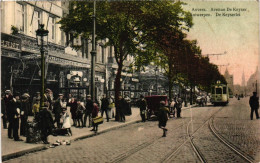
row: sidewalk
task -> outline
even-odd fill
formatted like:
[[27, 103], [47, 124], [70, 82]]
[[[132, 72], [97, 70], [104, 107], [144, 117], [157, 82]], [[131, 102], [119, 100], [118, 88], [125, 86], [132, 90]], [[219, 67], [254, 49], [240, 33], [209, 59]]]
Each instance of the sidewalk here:
[[[49, 148], [50, 145], [48, 145], [40, 143], [38, 144], [34, 144], [26, 143], [26, 138], [21, 136], [20, 138], [24, 140], [25, 141], [17, 142], [12, 139], [9, 139], [7, 135], [7, 129], [3, 129], [2, 125], [1, 127], [1, 141], [2, 157], [2, 161], [7, 160], [14, 157], [17, 157], [24, 154]], [[139, 108], [133, 107], [132, 108], [132, 115], [130, 116], [126, 116], [126, 122], [124, 123], [115, 121], [114, 118], [108, 122], [106, 122], [105, 115], [103, 116], [104, 118], [104, 123], [100, 125], [99, 126], [99, 130], [97, 134], [105, 133], [105, 132], [122, 127], [123, 127], [130, 124], [135, 123], [141, 119], [140, 114]], [[90, 131], [93, 128], [79, 128], [71, 127], [72, 132], [73, 136], [55, 136], [49, 135], [48, 140], [51, 144], [56, 142], [56, 140], [69, 140], [72, 142], [81, 139], [97, 135], [94, 132]], [[32, 119], [31, 117], [28, 118]]]
[[[21, 137], [23, 136], [19, 137], [25, 141], [17, 142], [12, 139], [9, 139], [7, 135], [7, 129], [3, 129], [3, 124], [1, 127], [1, 143], [2, 157], [2, 161], [17, 157], [25, 154], [37, 151], [48, 149], [51, 144], [56, 142], [56, 140], [70, 140], [73, 145], [73, 141], [90, 137], [116, 129], [135, 123], [139, 121], [141, 121], [140, 112], [139, 108], [133, 107], [132, 108], [132, 115], [130, 116], [126, 116], [126, 122], [124, 123], [115, 121], [114, 118], [108, 122], [106, 122], [105, 114], [104, 117], [104, 123], [100, 125], [99, 126], [99, 130], [97, 134], [93, 133], [95, 132], [89, 131], [93, 128], [76, 128], [72, 126], [71, 128], [73, 136], [54, 136], [50, 135], [47, 140], [51, 143], [48, 145], [44, 144], [40, 142], [39, 144], [34, 144], [26, 143], [26, 137]], [[183, 111], [189, 108], [189, 103], [187, 107], [183, 107]], [[30, 120], [32, 120], [32, 117], [29, 117]], [[72, 125], [72, 120], [71, 123]]]

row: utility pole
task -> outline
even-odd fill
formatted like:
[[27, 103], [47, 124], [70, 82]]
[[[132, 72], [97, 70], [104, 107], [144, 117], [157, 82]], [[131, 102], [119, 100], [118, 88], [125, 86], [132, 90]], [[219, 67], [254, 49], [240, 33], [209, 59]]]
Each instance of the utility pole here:
[[96, 18], [96, 1], [94, 0], [93, 13], [93, 17], [92, 15], [93, 21], [93, 28], [92, 39], [92, 43], [91, 60], [91, 96], [93, 103], [95, 100], [95, 65], [96, 49], [96, 42], [95, 40], [96, 26], [95, 22]]
[[[227, 52], [225, 50], [224, 53], [220, 53], [212, 54], [203, 54], [206, 55], [209, 59], [209, 55], [217, 56], [218, 57], [218, 56], [227, 54]], [[217, 59], [218, 59], [219, 58], [217, 58]]]

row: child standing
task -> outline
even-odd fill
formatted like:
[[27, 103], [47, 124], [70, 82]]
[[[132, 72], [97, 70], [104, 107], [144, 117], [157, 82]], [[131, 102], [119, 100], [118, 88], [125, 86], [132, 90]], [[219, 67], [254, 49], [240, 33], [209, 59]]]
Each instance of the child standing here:
[[66, 107], [63, 107], [63, 114], [61, 118], [62, 118], [63, 122], [62, 129], [66, 129], [68, 134], [70, 134], [72, 137], [71, 125], [70, 121], [70, 117], [67, 111]]
[[83, 127], [83, 115], [85, 110], [86, 110], [84, 106], [82, 105], [80, 100], [78, 100], [77, 103], [76, 118], [78, 123], [77, 127], [80, 127], [80, 121], [81, 123], [81, 127]]
[[163, 129], [163, 136], [161, 137], [166, 137], [167, 129], [165, 128], [168, 120], [168, 116], [170, 113], [168, 108], [166, 106], [165, 108], [165, 103], [164, 101], [160, 101], [160, 107], [158, 115], [159, 127], [159, 128]]

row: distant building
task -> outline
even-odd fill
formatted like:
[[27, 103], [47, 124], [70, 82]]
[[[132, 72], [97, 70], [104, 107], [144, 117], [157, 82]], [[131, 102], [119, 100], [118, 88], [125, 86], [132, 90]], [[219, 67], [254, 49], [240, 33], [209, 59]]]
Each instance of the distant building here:
[[231, 90], [234, 94], [234, 86], [233, 79], [233, 75], [229, 74], [228, 70], [226, 68], [225, 74], [224, 72], [224, 76], [227, 82], [228, 86]]
[[247, 94], [249, 95], [253, 94], [251, 93], [257, 91], [258, 93], [258, 97], [260, 92], [259, 88], [260, 86], [259, 83], [260, 85], [259, 78], [259, 74], [260, 72], [258, 67], [257, 66], [255, 73], [252, 74], [247, 82]]

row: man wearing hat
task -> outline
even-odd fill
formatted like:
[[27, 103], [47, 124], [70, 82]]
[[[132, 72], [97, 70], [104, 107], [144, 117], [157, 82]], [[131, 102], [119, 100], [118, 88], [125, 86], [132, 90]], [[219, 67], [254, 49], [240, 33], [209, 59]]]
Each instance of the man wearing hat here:
[[8, 126], [8, 137], [10, 138], [14, 138], [12, 137], [13, 123], [13, 118], [11, 116], [11, 112], [10, 103], [13, 99], [13, 98], [12, 94], [10, 90], [6, 90], [5, 93], [4, 99], [3, 99], [4, 101], [6, 113], [7, 119], [9, 123]]
[[52, 91], [51, 90], [47, 88], [45, 91], [44, 98], [44, 106], [48, 107], [49, 110], [52, 110], [52, 100], [51, 95]]
[[54, 106], [53, 111], [55, 115], [55, 118], [54, 123], [57, 122], [57, 128], [61, 128], [60, 118], [61, 118], [62, 109], [63, 103], [62, 98], [63, 100], [63, 94], [59, 94], [59, 96], [57, 100], [55, 102], [53, 108]]
[[253, 114], [255, 111], [256, 117], [256, 119], [259, 119], [258, 108], [259, 110], [259, 97], [257, 97], [257, 92], [253, 92], [253, 96], [250, 97], [249, 103], [251, 108], [251, 112], [250, 117], [252, 121], [253, 119]]
[[48, 107], [42, 107], [44, 108], [40, 109], [39, 114], [36, 119], [37, 120], [39, 125], [39, 129], [41, 130], [41, 140], [42, 140], [44, 144], [49, 144], [48, 140], [47, 139], [47, 138], [52, 132], [53, 127], [54, 129], [54, 125], [52, 116], [50, 112], [47, 108]]
[[143, 95], [140, 95], [140, 100], [138, 102], [138, 106], [140, 109], [140, 113], [142, 120], [142, 122], [145, 122], [146, 120], [146, 116], [145, 118], [146, 111], [147, 103]]
[[10, 102], [9, 106], [10, 106], [9, 120], [8, 133], [8, 137], [11, 138], [13, 133], [13, 137], [15, 141], [24, 141], [20, 139], [18, 134], [19, 126], [20, 111], [21, 105], [20, 100], [19, 93], [15, 93], [14, 96], [14, 97]]
[[89, 119], [89, 127], [93, 126], [92, 125], [92, 117], [91, 113], [92, 115], [93, 105], [93, 101], [91, 100], [91, 96], [89, 95], [87, 95], [86, 106], [84, 118], [83, 127], [86, 127], [87, 116]]
[[181, 118], [181, 114], [182, 104], [183, 102], [181, 98], [178, 98], [176, 104], [177, 114], [177, 118]]
[[3, 128], [6, 129], [7, 129], [7, 121], [6, 108], [4, 100], [4, 97], [6, 96], [2, 95], [1, 98], [1, 112], [2, 116]]
[[20, 135], [26, 136], [26, 127], [29, 113], [30, 107], [29, 101], [29, 97], [30, 97], [28, 93], [24, 93], [21, 98], [21, 120], [20, 131]]

